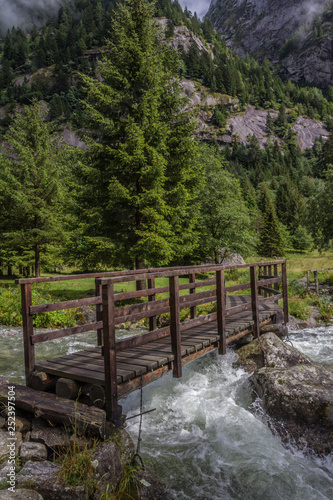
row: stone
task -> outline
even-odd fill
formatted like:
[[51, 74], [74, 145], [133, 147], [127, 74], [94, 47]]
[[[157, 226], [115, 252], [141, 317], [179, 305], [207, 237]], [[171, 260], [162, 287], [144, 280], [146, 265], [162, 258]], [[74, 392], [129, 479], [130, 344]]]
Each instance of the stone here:
[[7, 491], [9, 490], [4, 490], [0, 491], [0, 500], [43, 500], [43, 497], [36, 491], [28, 489], [15, 489], [15, 492]]
[[333, 371], [312, 361], [306, 356], [293, 347], [285, 343], [272, 333], [267, 333], [251, 344], [238, 350], [239, 359], [238, 363], [253, 372], [250, 379], [257, 395], [262, 401], [263, 406], [268, 415], [272, 418], [271, 425], [285, 441], [293, 440], [298, 447], [310, 453], [314, 453], [320, 456], [328, 455], [333, 449]]
[[16, 431], [20, 432], [24, 434], [29, 431], [31, 430], [31, 422], [25, 418], [24, 417], [16, 416], [15, 421], [15, 425]]
[[24, 466], [20, 472], [16, 476], [18, 486], [22, 486], [29, 485], [29, 488], [35, 488], [46, 500], [82, 500], [86, 498], [83, 486], [74, 487], [70, 487], [66, 485], [59, 479], [59, 475], [61, 466], [57, 464], [48, 461], [36, 462], [29, 461]]
[[95, 498], [100, 498], [100, 496], [108, 490], [110, 492], [114, 491], [120, 480], [123, 473], [123, 469], [117, 449], [116, 445], [112, 442], [104, 442], [93, 454], [91, 462], [95, 470], [95, 476], [97, 480], [97, 485]]
[[120, 455], [120, 459], [122, 464], [128, 463], [132, 460], [136, 450], [135, 445], [131, 437], [128, 432], [124, 429], [118, 429], [116, 437], [116, 444], [120, 443], [117, 447]]
[[32, 429], [29, 440], [45, 444], [51, 453], [52, 452], [56, 453], [60, 452], [69, 445], [69, 435], [65, 430], [60, 427], [50, 426], [43, 421], [39, 419], [34, 419], [32, 423]]
[[4, 426], [5, 428], [6, 419], [4, 417], [0, 416], [0, 428], [1, 430]]
[[26, 442], [21, 445], [20, 450], [20, 457], [21, 457], [23, 461], [36, 460], [46, 460], [48, 456], [48, 454], [46, 446], [42, 443], [35, 442], [29, 441], [31, 442]]
[[139, 492], [139, 496], [140, 500], [164, 500], [167, 496], [167, 492], [165, 484], [161, 480], [155, 473], [151, 467], [146, 466], [144, 471], [139, 474], [138, 480]]
[[12, 468], [8, 462], [7, 460], [1, 464], [0, 465], [0, 483], [7, 480], [8, 479], [7, 474], [11, 472]]
[[[15, 436], [11, 436], [9, 432], [6, 430], [0, 429], [0, 462], [8, 457], [10, 453], [10, 448], [8, 445], [15, 443], [15, 454], [17, 457], [19, 449], [23, 441], [22, 438], [22, 434], [19, 432], [15, 432], [14, 435]], [[16, 439], [11, 439], [13, 437]]]

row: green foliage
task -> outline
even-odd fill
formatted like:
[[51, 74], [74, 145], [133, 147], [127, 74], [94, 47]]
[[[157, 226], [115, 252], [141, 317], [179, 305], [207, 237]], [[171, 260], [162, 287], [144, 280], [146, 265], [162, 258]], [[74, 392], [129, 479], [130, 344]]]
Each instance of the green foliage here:
[[35, 101], [31, 106], [25, 106], [22, 111], [17, 113], [14, 121], [5, 137], [8, 147], [3, 149], [0, 158], [0, 200], [4, 208], [0, 216], [1, 246], [0, 257], [2, 261], [12, 265], [21, 266], [35, 266], [36, 276], [40, 274], [40, 257], [52, 244], [61, 242], [64, 238], [63, 223], [64, 182], [66, 181], [66, 172], [60, 158], [61, 150], [48, 124], [44, 121], [45, 112]]
[[[18, 326], [22, 325], [21, 306], [21, 297], [19, 288], [8, 288], [2, 287], [0, 290], [0, 324], [11, 326]], [[34, 315], [33, 323], [35, 327], [43, 328], [66, 327], [71, 327], [77, 325], [78, 314], [76, 309], [69, 309], [67, 310], [55, 311]], [[54, 302], [54, 298], [46, 292], [32, 289], [32, 301], [34, 305], [36, 305]]]
[[307, 305], [305, 301], [299, 298], [289, 298], [288, 302], [289, 314], [293, 315], [294, 316], [298, 319], [305, 321], [310, 317], [311, 313], [310, 307]]
[[260, 236], [258, 248], [259, 254], [268, 257], [274, 257], [283, 255], [284, 251], [282, 237], [279, 222], [275, 210], [274, 206], [268, 199], [264, 207], [262, 225], [260, 232]]
[[243, 199], [239, 181], [227, 172], [224, 165], [223, 159], [216, 154], [213, 149], [206, 145], [201, 145], [197, 161], [205, 166], [205, 182], [199, 195], [199, 201], [201, 208], [198, 223], [198, 231], [200, 235], [198, 254], [203, 259], [208, 258], [219, 264], [223, 258], [221, 251], [223, 247], [226, 252], [238, 252], [248, 256], [255, 245], [255, 236], [249, 211]]
[[103, 82], [84, 76], [83, 81], [87, 91], [87, 98], [85, 102], [88, 126], [93, 132], [88, 140], [89, 150], [84, 154], [80, 175], [84, 181], [80, 207], [82, 217], [90, 236], [107, 237], [114, 245], [114, 263], [132, 267], [144, 262], [148, 265], [165, 264], [191, 251], [196, 241], [194, 227], [197, 217], [197, 210], [193, 202], [200, 180], [200, 166], [193, 162], [197, 146], [191, 135], [194, 125], [188, 112], [184, 110], [185, 101], [180, 95], [180, 88], [175, 76], [178, 61], [175, 52], [160, 43], [159, 31], [152, 21], [153, 6], [145, 1], [132, 0], [119, 7], [112, 24], [113, 38], [108, 44], [108, 49], [99, 67]]

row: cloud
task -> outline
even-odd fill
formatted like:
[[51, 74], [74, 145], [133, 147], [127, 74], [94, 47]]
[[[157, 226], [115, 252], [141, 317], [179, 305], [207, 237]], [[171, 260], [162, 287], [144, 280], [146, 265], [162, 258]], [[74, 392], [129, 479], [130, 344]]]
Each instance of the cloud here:
[[211, 2], [210, 0], [180, 0], [180, 3], [184, 10], [185, 7], [194, 14], [194, 12], [196, 12], [199, 18], [203, 19], [204, 15], [207, 13], [209, 6]]
[[55, 13], [59, 7], [61, 0], [0, 0], [0, 27], [3, 29], [11, 28], [13, 26], [19, 26], [23, 27], [32, 25], [33, 24], [40, 25], [51, 13], [51, 15]]

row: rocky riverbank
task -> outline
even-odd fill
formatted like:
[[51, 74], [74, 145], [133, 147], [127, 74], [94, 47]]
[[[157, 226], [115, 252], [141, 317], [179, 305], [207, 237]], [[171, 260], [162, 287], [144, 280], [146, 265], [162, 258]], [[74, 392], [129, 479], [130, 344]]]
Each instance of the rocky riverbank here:
[[282, 340], [272, 332], [267, 332], [259, 338], [237, 350], [238, 358], [237, 364], [251, 372], [250, 381], [254, 390], [254, 398], [260, 397], [264, 409], [269, 417], [269, 422], [273, 431], [281, 436], [283, 442], [292, 444], [306, 453], [325, 456], [331, 453], [333, 449], [333, 370], [316, 363], [293, 347]]
[[[136, 447], [128, 433], [123, 429], [112, 432], [110, 436], [106, 438], [89, 433], [86, 429], [78, 429], [74, 419], [70, 426], [58, 425], [38, 418], [29, 411], [15, 410], [15, 416], [13, 421], [12, 409], [4, 405], [0, 414], [0, 499], [49, 500], [83, 500], [90, 499], [99, 500], [129, 498], [136, 500], [156, 500], [165, 498], [165, 487], [150, 468], [145, 467], [137, 453]], [[1, 386], [8, 385], [8, 381], [0, 377]]]

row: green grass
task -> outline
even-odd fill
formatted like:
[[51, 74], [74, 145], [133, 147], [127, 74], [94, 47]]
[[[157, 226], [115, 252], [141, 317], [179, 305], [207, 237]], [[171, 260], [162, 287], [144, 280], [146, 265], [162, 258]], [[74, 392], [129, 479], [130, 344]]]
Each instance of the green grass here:
[[[331, 305], [319, 301], [317, 306], [315, 298], [305, 297], [301, 288], [297, 286], [296, 280], [306, 276], [306, 271], [333, 267], [333, 251], [328, 251], [324, 253], [315, 251], [306, 253], [291, 253], [286, 256], [290, 305], [291, 313], [300, 319], [308, 317], [309, 313], [309, 305], [316, 305], [322, 314], [323, 320], [327, 320], [331, 315]], [[95, 280], [91, 278], [82, 278], [84, 279], [32, 284], [32, 295], [33, 305], [79, 299], [95, 295]], [[0, 281], [0, 324], [13, 326], [22, 324], [21, 311], [20, 287], [14, 283], [13, 279], [2, 277]], [[75, 326], [82, 316], [74, 309], [59, 311], [34, 316], [34, 327], [66, 327]], [[225, 272], [226, 286], [232, 286], [250, 281], [249, 269], [233, 269]], [[135, 291], [135, 281], [115, 284], [115, 293]], [[319, 281], [333, 284], [333, 271], [318, 273]], [[156, 278], [155, 287], [167, 287], [169, 283], [168, 278]], [[215, 309], [211, 304], [198, 307], [198, 311], [205, 315]], [[197, 276], [197, 281], [205, 280], [214, 273]], [[246, 260], [249, 262], [260, 262], [262, 258], [254, 256]], [[189, 309], [181, 311], [182, 319], [189, 318]], [[213, 286], [207, 286], [197, 289], [197, 293], [209, 290]], [[167, 293], [156, 295], [156, 300], [168, 297]], [[250, 289], [233, 293], [237, 294], [250, 294]], [[188, 283], [188, 278], [180, 278], [180, 284]], [[142, 299], [134, 299], [130, 302], [148, 301], [147, 297]], [[187, 294], [189, 290], [180, 290], [181, 295]], [[313, 281], [313, 272], [310, 277]]]

